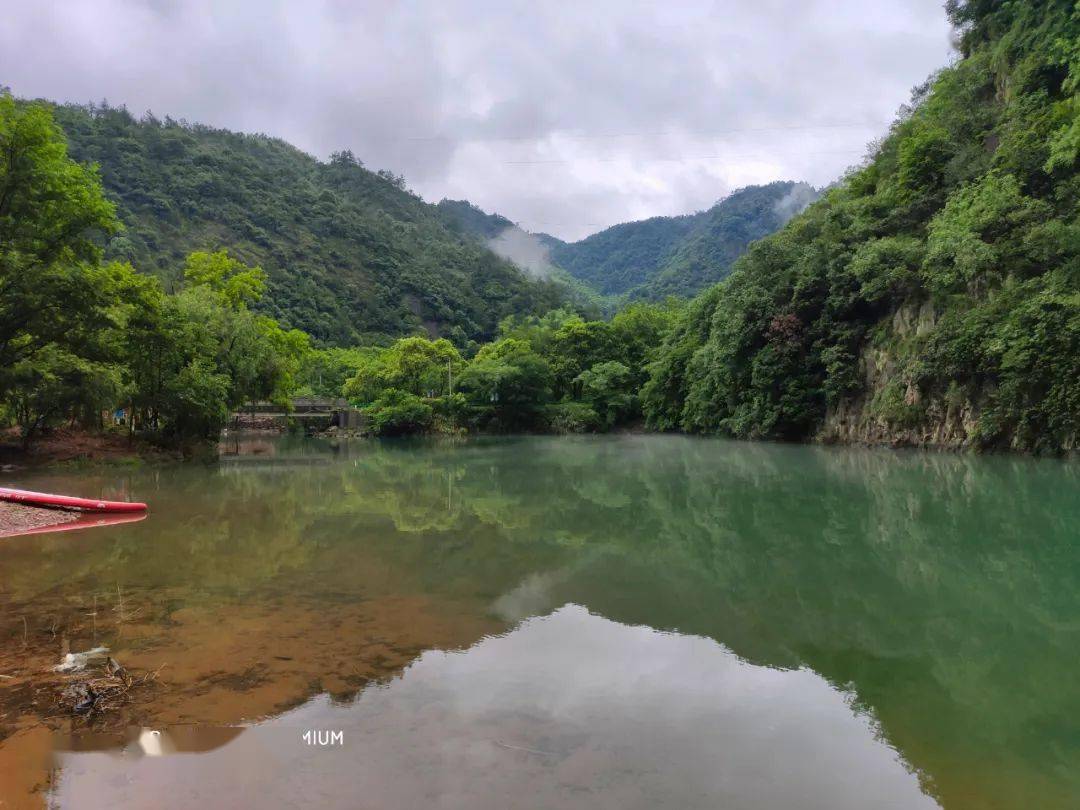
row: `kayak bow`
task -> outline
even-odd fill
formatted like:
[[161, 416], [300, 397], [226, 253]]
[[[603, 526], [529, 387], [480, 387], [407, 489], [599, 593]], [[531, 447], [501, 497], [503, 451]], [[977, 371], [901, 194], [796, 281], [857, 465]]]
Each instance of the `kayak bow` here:
[[138, 502], [125, 502], [100, 500], [14, 489], [0, 487], [0, 500], [40, 507], [80, 510], [90, 512], [142, 512], [147, 510], [147, 504]]

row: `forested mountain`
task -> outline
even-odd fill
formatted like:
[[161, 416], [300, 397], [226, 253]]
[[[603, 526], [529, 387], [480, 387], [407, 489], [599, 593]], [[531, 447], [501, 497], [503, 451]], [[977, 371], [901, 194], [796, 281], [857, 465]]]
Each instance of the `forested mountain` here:
[[1056, 451], [1077, 447], [1080, 414], [1080, 7], [1070, 0], [1018, 3], [950, 0], [948, 7], [963, 57], [919, 88], [871, 159], [780, 232], [755, 244], [739, 262], [728, 281], [703, 294], [669, 336], [644, 392], [646, 414], [652, 427], [759, 437], [994, 447]]
[[468, 201], [443, 199], [436, 207], [451, 230], [456, 233], [479, 241], [499, 256], [513, 263], [534, 277], [551, 281], [564, 288], [568, 303], [581, 310], [596, 316], [613, 313], [617, 302], [589, 282], [576, 277], [552, 261], [552, 250], [567, 244], [547, 234], [534, 234], [526, 231], [505, 217], [498, 214], [489, 214]]
[[[548, 261], [602, 296], [626, 296], [632, 299], [661, 300], [668, 296], [689, 297], [726, 277], [734, 260], [743, 254], [751, 242], [776, 231], [817, 197], [819, 193], [806, 183], [776, 182], [762, 186], [751, 186], [738, 190], [706, 211], [674, 217], [658, 217], [618, 224], [571, 244], [546, 234], [529, 234], [539, 251], [546, 249]], [[467, 202], [444, 200], [438, 206], [454, 230], [488, 241], [516, 225], [498, 214], [488, 214]]]
[[630, 292], [630, 297], [658, 300], [670, 295], [690, 296], [727, 277], [735, 260], [745, 253], [751, 243], [776, 231], [818, 197], [820, 193], [807, 183], [775, 182], [764, 186], [751, 186], [735, 192], [708, 210], [696, 216], [693, 227], [650, 277]]
[[669, 295], [689, 297], [726, 277], [734, 260], [741, 256], [751, 242], [774, 232], [817, 197], [817, 192], [805, 183], [776, 182], [763, 186], [751, 186], [738, 190], [706, 211], [675, 217], [656, 217], [641, 221], [619, 224], [574, 243], [561, 243], [551, 248], [551, 261], [604, 294], [627, 296], [634, 299], [660, 300]]
[[425, 329], [451, 337], [458, 343], [493, 336], [498, 321], [506, 315], [546, 311], [562, 302], [565, 292], [555, 283], [533, 280], [474, 241], [453, 232], [439, 211], [405, 189], [403, 179], [386, 172], [370, 172], [349, 152], [337, 153], [325, 164], [278, 139], [237, 133], [147, 116], [138, 121], [125, 110], [103, 106], [57, 106], [53, 113], [67, 136], [71, 155], [80, 162], [98, 162], [107, 196], [115, 202], [125, 230], [107, 243], [105, 257], [130, 260], [138, 269], [158, 275], [168, 284], [179, 280], [185, 258], [192, 251], [225, 248], [245, 262], [262, 266], [268, 274], [268, 289], [258, 306], [288, 326], [301, 328], [320, 340], [341, 345]]
[[622, 295], [645, 283], [660, 271], [682, 240], [686, 238], [706, 214], [700, 213], [673, 217], [655, 217], [644, 220], [618, 224], [576, 242], [555, 244], [551, 250], [552, 260], [571, 274], [606, 295]]
[[464, 200], [454, 200], [444, 199], [437, 204], [437, 209], [452, 230], [463, 235], [478, 237], [485, 240], [493, 239], [507, 229], [515, 227], [513, 222], [498, 214], [488, 214], [478, 207]]

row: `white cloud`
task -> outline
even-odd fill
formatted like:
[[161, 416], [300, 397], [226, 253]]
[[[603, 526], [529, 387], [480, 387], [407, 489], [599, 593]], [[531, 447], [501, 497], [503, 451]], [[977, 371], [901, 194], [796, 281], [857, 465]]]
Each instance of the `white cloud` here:
[[428, 199], [465, 198], [534, 229], [573, 239], [624, 219], [702, 209], [740, 184], [801, 178], [822, 186], [860, 158], [867, 142], [881, 132], [912, 86], [949, 59], [948, 29], [939, 0], [824, 0], [798, 4], [782, 0], [659, 3], [601, 0], [593, 3], [477, 2], [355, 3], [336, 0], [219, 3], [212, 0], [45, 0], [7, 8], [0, 32], [0, 74], [18, 95], [70, 101], [111, 100], [133, 110], [280, 136], [323, 158], [335, 149], [350, 148], [372, 168], [392, 168]]

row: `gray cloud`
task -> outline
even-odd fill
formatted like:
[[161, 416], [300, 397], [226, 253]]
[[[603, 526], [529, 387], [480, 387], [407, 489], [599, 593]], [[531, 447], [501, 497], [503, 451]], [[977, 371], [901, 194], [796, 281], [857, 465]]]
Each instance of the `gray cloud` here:
[[105, 98], [133, 110], [279, 136], [320, 157], [350, 147], [368, 166], [404, 173], [411, 187], [428, 199], [466, 198], [527, 227], [572, 239], [626, 219], [699, 210], [742, 184], [794, 178], [824, 186], [863, 155], [865, 143], [882, 132], [911, 87], [950, 59], [948, 30], [939, 0], [815, 0], [729, 0], [658, 3], [605, 0], [579, 4], [429, 0], [411, 3], [259, 0], [44, 0], [9, 4], [0, 31], [0, 79], [19, 95], [81, 102]]

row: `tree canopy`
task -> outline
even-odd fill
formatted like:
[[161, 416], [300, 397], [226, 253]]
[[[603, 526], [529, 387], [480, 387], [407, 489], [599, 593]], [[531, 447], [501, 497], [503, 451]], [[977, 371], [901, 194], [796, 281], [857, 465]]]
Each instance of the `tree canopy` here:
[[566, 294], [563, 284], [532, 279], [470, 238], [455, 232], [439, 210], [408, 191], [402, 178], [388, 171], [371, 172], [348, 150], [337, 152], [325, 164], [282, 141], [264, 136], [240, 134], [153, 116], [136, 119], [124, 109], [105, 105], [55, 106], [52, 115], [63, 130], [75, 161], [99, 164], [105, 199], [111, 200], [125, 231], [101, 242], [106, 258], [124, 261], [161, 279], [167, 291], [180, 288], [192, 255], [203, 257], [225, 247], [236, 261], [265, 270], [265, 291], [254, 308], [290, 327], [302, 329], [323, 344], [345, 346], [419, 333], [444, 335], [458, 344], [492, 338], [499, 320], [510, 314], [545, 311], [561, 304]]
[[756, 243], [736, 265], [731, 278], [699, 299], [670, 333], [643, 393], [647, 420], [655, 428], [727, 433], [735, 436], [801, 439], [818, 434], [921, 441], [946, 436], [979, 446], [1053, 451], [1076, 446], [1080, 415], [1080, 176], [1077, 171], [1080, 69], [1080, 9], [1062, 0], [1036, 3], [952, 2], [948, 7], [962, 38], [965, 57], [921, 86], [870, 159], [780, 232]]

